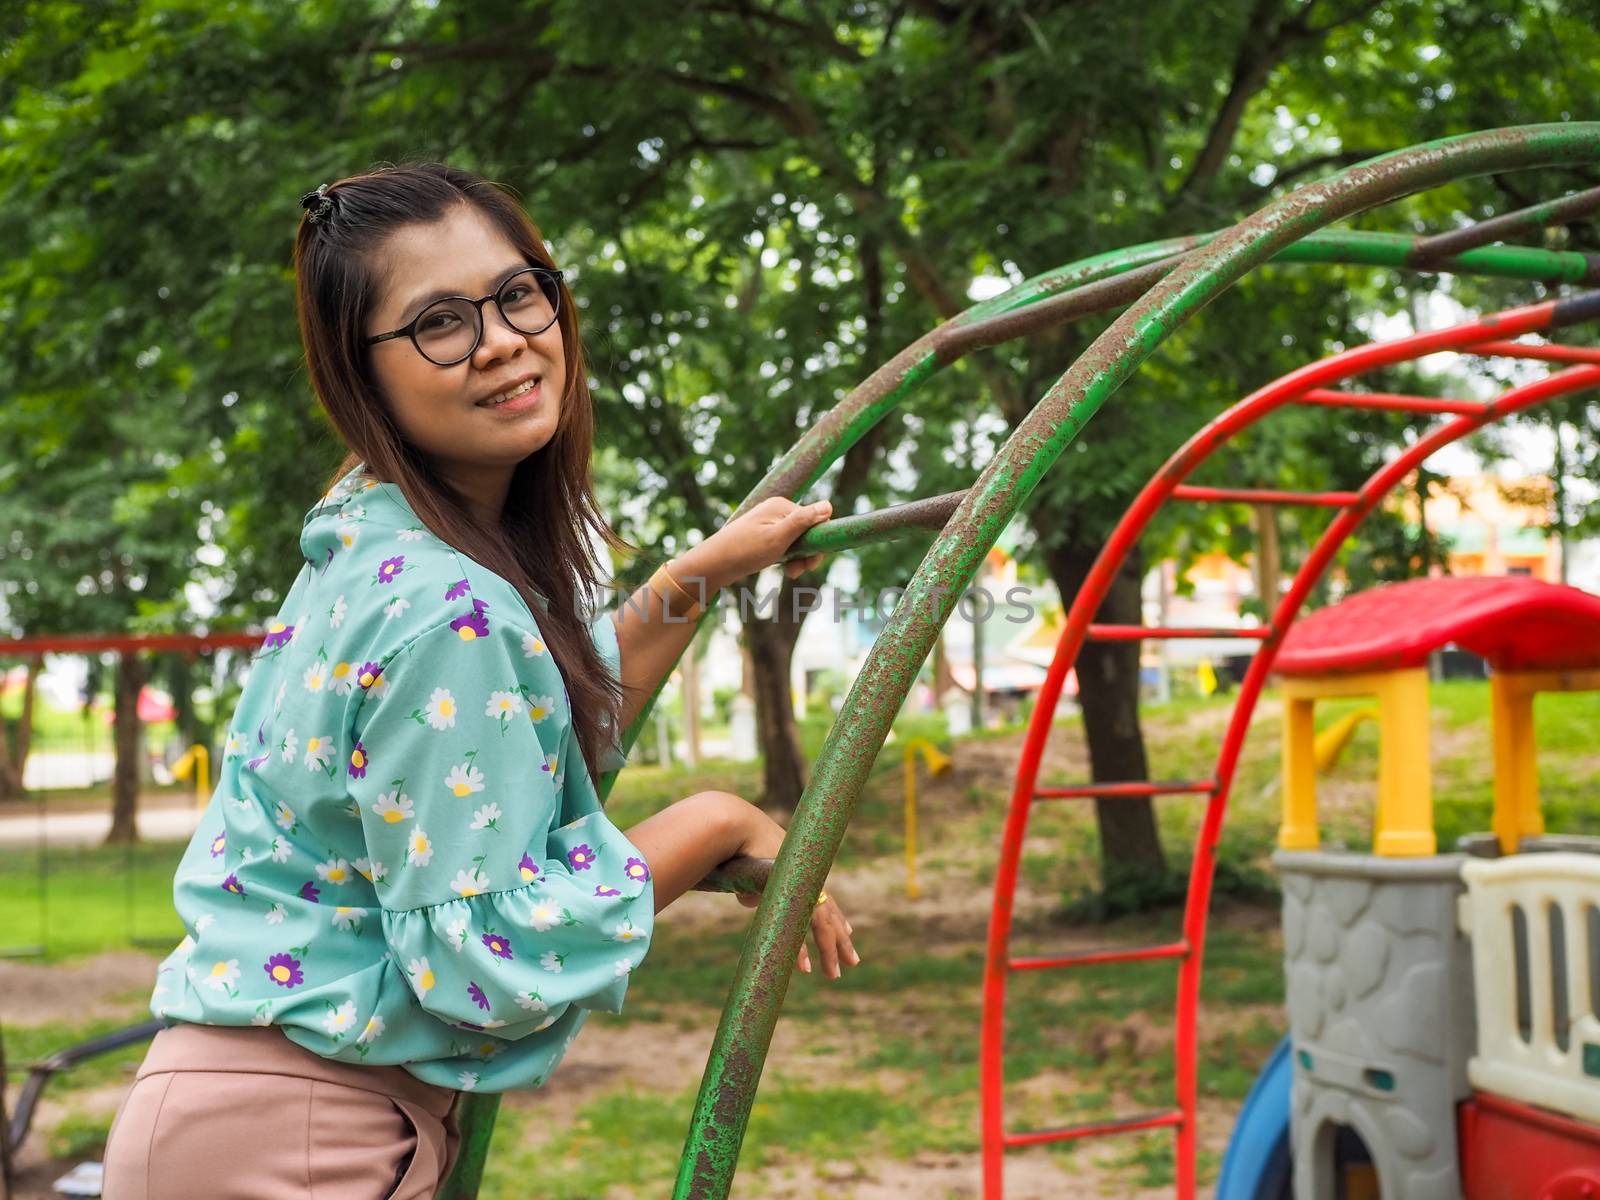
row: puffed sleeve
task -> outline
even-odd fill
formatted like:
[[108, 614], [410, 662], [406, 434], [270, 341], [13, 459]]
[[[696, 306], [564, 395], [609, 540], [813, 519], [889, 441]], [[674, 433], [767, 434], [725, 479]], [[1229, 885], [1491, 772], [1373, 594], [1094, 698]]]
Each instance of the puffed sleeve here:
[[653, 885], [641, 852], [598, 810], [560, 824], [558, 751], [569, 741], [560, 675], [536, 634], [478, 611], [422, 632], [389, 656], [356, 712], [347, 788], [363, 825], [385, 937], [422, 1007], [443, 1020], [513, 1039], [550, 1025], [570, 1006], [619, 1012], [630, 972], [642, 959], [653, 928]]

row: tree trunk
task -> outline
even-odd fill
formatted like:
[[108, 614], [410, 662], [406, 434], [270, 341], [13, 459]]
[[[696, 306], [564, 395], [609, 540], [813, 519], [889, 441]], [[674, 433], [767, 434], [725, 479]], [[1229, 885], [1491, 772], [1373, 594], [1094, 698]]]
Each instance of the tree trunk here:
[[[1139, 642], [1084, 642], [1075, 666], [1093, 782], [1140, 781], [1148, 778], [1148, 763], [1139, 720]], [[1099, 799], [1095, 803], [1102, 858], [1102, 886], [1108, 892], [1123, 884], [1163, 880], [1167, 869], [1150, 798]], [[1143, 570], [1143, 554], [1136, 551], [1128, 556], [1094, 618], [1098, 623], [1141, 625], [1140, 581]], [[1068, 606], [1081, 588], [1099, 547], [1057, 546], [1047, 556], [1054, 581]]]
[[[22, 799], [26, 794], [24, 782], [26, 763], [30, 748], [37, 680], [42, 667], [42, 657], [37, 657], [28, 665], [20, 716], [14, 724], [0, 718], [0, 800]], [[0, 671], [0, 680], [5, 676]]]
[[[763, 759], [763, 794], [761, 802], [764, 808], [790, 813], [795, 810], [807, 780], [806, 765], [799, 741], [790, 687], [790, 666], [800, 624], [772, 619], [752, 619], [745, 622], [744, 637], [749, 651], [756, 703], [758, 739]], [[780, 611], [785, 603], [785, 588], [780, 594]]]
[[1257, 593], [1263, 607], [1263, 622], [1270, 621], [1279, 600], [1279, 582], [1281, 578], [1281, 556], [1277, 505], [1264, 504], [1253, 507], [1258, 536], [1255, 569]]
[[114, 722], [115, 759], [112, 782], [112, 824], [106, 840], [108, 844], [119, 844], [137, 841], [136, 821], [140, 774], [139, 754], [141, 742], [137, 702], [144, 678], [144, 667], [136, 653], [125, 652], [120, 659], [116, 676]]
[[688, 761], [691, 766], [698, 766], [702, 760], [701, 739], [700, 693], [700, 673], [697, 640], [692, 639], [680, 663], [681, 681], [681, 691], [684, 707], [684, 727]]

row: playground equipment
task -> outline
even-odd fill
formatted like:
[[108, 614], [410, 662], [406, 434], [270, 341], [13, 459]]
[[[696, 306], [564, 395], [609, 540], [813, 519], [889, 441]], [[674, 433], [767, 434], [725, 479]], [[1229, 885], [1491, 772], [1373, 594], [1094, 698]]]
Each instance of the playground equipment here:
[[916, 785], [916, 757], [920, 753], [931, 776], [937, 777], [949, 770], [952, 761], [926, 738], [912, 738], [907, 741], [903, 754], [906, 875], [906, 893], [909, 898], [915, 898], [920, 894], [916, 879], [916, 840], [917, 818]]
[[[982, 1024], [984, 1178], [986, 1195], [1000, 1197], [1003, 1149], [1138, 1129], [1175, 1129], [1177, 1194], [1192, 1198], [1196, 1185], [1196, 1014], [1211, 880], [1226, 801], [1248, 719], [1294, 615], [1340, 543], [1412, 465], [1436, 448], [1482, 425], [1547, 399], [1600, 384], [1600, 366], [1580, 366], [1515, 390], [1491, 405], [1331, 390], [1365, 370], [1445, 350], [1600, 363], [1566, 347], [1523, 347], [1508, 340], [1600, 317], [1600, 294], [1591, 293], [1517, 309], [1467, 326], [1346, 353], [1304, 369], [1236, 406], [1188, 443], [1139, 497], [1076, 598], [1033, 717], [1009, 810], [995, 895]], [[740, 515], [769, 496], [797, 497], [924, 379], [967, 353], [1088, 315], [1128, 306], [1053, 385], [968, 490], [837, 520], [812, 530], [789, 550], [791, 559], [924, 529], [937, 534], [853, 684], [818, 757], [779, 856], [770, 864], [735, 863], [705, 886], [762, 892], [695, 1106], [674, 1196], [711, 1199], [727, 1197], [773, 1030], [811, 914], [872, 764], [936, 637], [997, 538], [1079, 430], [1175, 329], [1245, 274], [1267, 262], [1353, 264], [1493, 276], [1555, 285], [1600, 283], [1600, 266], [1582, 254], [1488, 244], [1600, 209], [1600, 188], [1430, 238], [1323, 230], [1333, 222], [1394, 199], [1477, 174], [1600, 163], [1600, 124], [1574, 122], [1473, 133], [1385, 155], [1289, 193], [1229, 230], [1156, 242], [1102, 254], [1049, 271], [944, 323], [881, 366], [783, 455], [737, 511]], [[1077, 787], [1038, 789], [1037, 766], [1065, 677], [1087, 637], [1119, 641], [1218, 633], [1092, 624], [1114, 574], [1156, 507], [1168, 500], [1317, 503], [1340, 511], [1268, 625], [1231, 634], [1259, 639], [1213, 777], [1194, 781], [1097, 781]], [[1005, 1132], [1001, 1104], [1004, 982], [1011, 971], [1092, 965], [1146, 958], [1175, 959], [1179, 973], [1175, 1103], [1162, 1112], [1053, 1130]], [[1035, 799], [1092, 799], [1099, 803], [1183, 793], [1207, 797], [1205, 818], [1192, 865], [1183, 937], [1170, 945], [1016, 960], [1008, 950], [1013, 895], [1028, 812]], [[1290, 401], [1460, 415], [1374, 476], [1360, 492], [1309, 497], [1182, 484], [1211, 450], [1262, 414]], [[461, 1098], [462, 1154], [444, 1197], [475, 1195], [497, 1103], [494, 1096], [466, 1095]], [[628, 749], [651, 717], [648, 703], [623, 736]], [[615, 778], [610, 773], [599, 784], [604, 799]]]

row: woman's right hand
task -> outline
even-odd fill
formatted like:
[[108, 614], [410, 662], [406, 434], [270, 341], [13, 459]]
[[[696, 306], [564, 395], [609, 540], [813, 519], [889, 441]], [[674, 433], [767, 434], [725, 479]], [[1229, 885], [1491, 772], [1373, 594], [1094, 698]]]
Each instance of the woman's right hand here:
[[[853, 927], [836, 901], [831, 896], [814, 906], [811, 922], [811, 934], [822, 962], [825, 978], [840, 979], [844, 966], [858, 965], [861, 960], [851, 941]], [[759, 858], [775, 858], [784, 838], [784, 828], [758, 807], [750, 804], [751, 837], [740, 850], [741, 854]], [[807, 946], [802, 942], [797, 961], [801, 971], [811, 973], [812, 965]], [[753, 908], [759, 904], [762, 895], [755, 893], [740, 893], [737, 898], [742, 905]]]

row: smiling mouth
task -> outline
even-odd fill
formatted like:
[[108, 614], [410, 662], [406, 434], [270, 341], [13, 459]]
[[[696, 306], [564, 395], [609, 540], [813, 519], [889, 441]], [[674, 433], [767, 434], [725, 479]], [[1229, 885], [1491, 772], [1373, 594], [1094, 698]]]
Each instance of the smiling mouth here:
[[542, 376], [536, 376], [515, 388], [500, 394], [478, 402], [476, 407], [495, 408], [517, 400], [539, 389], [542, 384]]

